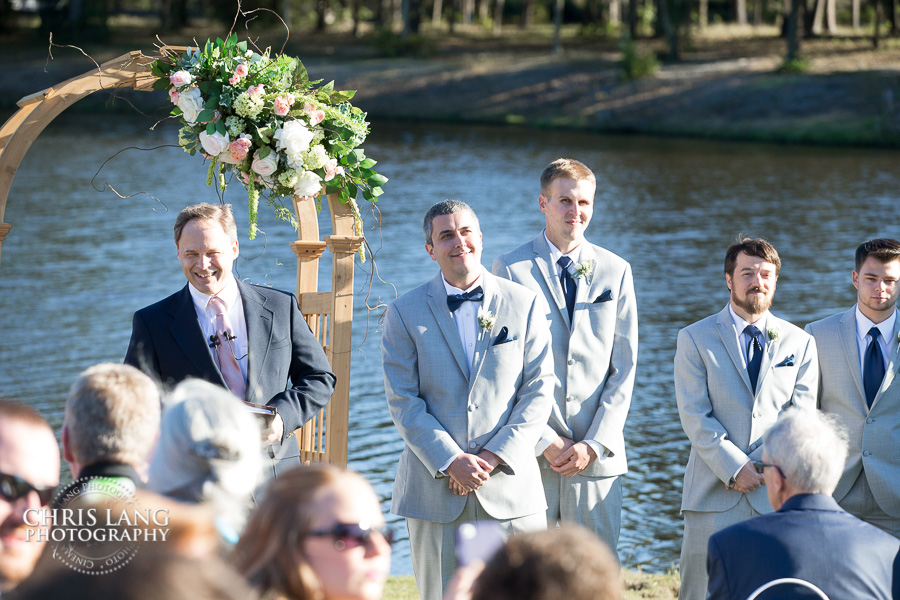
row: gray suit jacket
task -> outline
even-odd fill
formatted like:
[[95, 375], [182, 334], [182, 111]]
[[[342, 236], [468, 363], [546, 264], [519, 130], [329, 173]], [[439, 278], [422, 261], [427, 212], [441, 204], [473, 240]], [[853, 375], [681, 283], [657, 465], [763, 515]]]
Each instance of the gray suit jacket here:
[[[329, 400], [333, 391], [335, 379], [321, 345], [312, 334], [292, 294], [238, 281], [246, 321], [249, 349], [246, 399], [256, 403], [273, 405], [284, 419], [285, 437], [312, 418]], [[199, 378], [227, 388], [202, 332], [187, 284], [180, 291], [135, 313], [131, 338], [124, 362], [140, 369], [165, 386], [171, 386], [187, 378]], [[286, 439], [283, 443], [274, 445], [271, 452], [285, 462], [278, 471], [299, 463], [299, 448], [293, 439]], [[275, 462], [271, 462], [269, 476], [274, 475]]]
[[849, 433], [849, 453], [842, 477], [833, 495], [839, 501], [844, 498], [863, 469], [868, 483], [879, 506], [892, 517], [900, 517], [900, 383], [895, 382], [900, 362], [898, 335], [900, 331], [900, 314], [895, 321], [894, 330], [889, 345], [892, 349], [884, 379], [870, 409], [866, 404], [860, 364], [854, 305], [851, 309], [808, 325], [806, 330], [814, 336], [819, 352], [820, 377], [819, 404], [823, 411], [836, 414]]
[[[778, 331], [776, 340], [768, 337], [755, 395], [751, 390], [749, 378], [737, 340], [730, 311], [727, 306], [720, 312], [685, 328], [678, 332], [674, 374], [676, 398], [682, 425], [692, 445], [684, 480], [682, 511], [720, 512], [730, 509], [740, 500], [741, 492], [724, 488], [737, 470], [749, 460], [761, 460], [763, 451], [762, 436], [774, 423], [782, 410], [792, 405], [815, 409], [818, 378], [818, 366], [815, 340], [804, 331], [770, 313], [767, 326]], [[760, 513], [772, 512], [765, 486], [761, 487], [747, 495], [751, 505]]]
[[387, 310], [382, 338], [386, 396], [392, 418], [406, 445], [400, 458], [393, 490], [392, 513], [431, 522], [451, 522], [461, 514], [467, 498], [451, 493], [447, 478], [438, 471], [458, 453], [478, 454], [483, 448], [497, 454], [505, 464], [493, 471], [487, 483], [474, 493], [487, 513], [497, 519], [508, 519], [543, 512], [546, 508], [534, 447], [550, 412], [554, 379], [545, 307], [532, 291], [484, 272], [482, 284], [485, 296], [482, 306], [497, 317], [490, 332], [479, 327], [471, 374], [453, 317], [446, 304], [446, 293], [440, 273], [431, 281], [396, 299]]
[[492, 267], [495, 274], [522, 284], [543, 296], [550, 305], [549, 317], [555, 370], [558, 382], [554, 391], [555, 402], [547, 426], [556, 433], [575, 441], [592, 440], [602, 445], [608, 452], [606, 459], [593, 461], [581, 476], [610, 476], [624, 474], [627, 470], [623, 431], [632, 396], [638, 349], [638, 330], [637, 311], [630, 265], [617, 255], [587, 242], [582, 245], [580, 262], [593, 261], [591, 273], [577, 281], [575, 310], [570, 324], [562, 289], [545, 237], [542, 232], [533, 240], [496, 259]]

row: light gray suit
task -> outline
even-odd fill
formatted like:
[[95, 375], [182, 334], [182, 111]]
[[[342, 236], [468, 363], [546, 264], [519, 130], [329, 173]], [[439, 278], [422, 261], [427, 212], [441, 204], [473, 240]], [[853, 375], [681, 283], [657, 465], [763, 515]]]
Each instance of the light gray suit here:
[[[482, 284], [485, 295], [482, 306], [496, 316], [492, 331], [479, 327], [471, 374], [454, 318], [447, 305], [447, 296], [440, 273], [430, 282], [411, 291], [394, 301], [387, 310], [382, 339], [386, 394], [391, 416], [406, 444], [399, 462], [392, 496], [392, 512], [417, 521], [448, 524], [421, 536], [410, 522], [410, 538], [417, 583], [423, 598], [438, 598], [455, 568], [451, 531], [461, 514], [472, 515], [477, 504], [477, 516], [503, 521], [543, 513], [547, 506], [540, 491], [541, 479], [533, 449], [549, 416], [554, 382], [552, 357], [544, 303], [526, 288], [484, 272]], [[489, 449], [503, 461], [481, 488], [465, 497], [454, 495], [440, 469], [460, 453], [476, 454]], [[444, 541], [435, 549], [433, 537], [440, 535]]]
[[554, 391], [555, 401], [545, 435], [557, 434], [575, 441], [594, 440], [606, 450], [607, 456], [600, 456], [580, 474], [570, 478], [555, 472], [543, 455], [539, 459], [548, 506], [548, 525], [553, 526], [559, 519], [577, 522], [592, 529], [615, 551], [621, 520], [621, 484], [617, 476], [627, 472], [623, 431], [632, 396], [637, 356], [638, 334], [637, 312], [630, 265], [617, 255], [585, 241], [581, 246], [580, 263], [593, 262], [590, 272], [576, 281], [576, 304], [570, 324], [563, 292], [545, 235], [541, 233], [535, 239], [496, 259], [492, 267], [495, 274], [522, 284], [544, 297], [550, 306], [549, 317], [555, 371], [558, 381]]
[[[870, 409], [866, 403], [857, 338], [856, 305], [850, 309], [808, 325], [806, 330], [815, 337], [819, 353], [820, 376], [819, 403], [821, 410], [835, 414], [849, 432], [849, 453], [843, 474], [833, 495], [843, 507], [856, 516], [886, 530], [896, 536], [900, 530], [900, 384], [895, 382], [900, 362], [898, 338], [900, 331], [900, 314], [895, 320], [893, 334], [888, 343], [891, 351], [884, 379]], [[874, 506], [868, 511], [857, 505], [852, 490], [858, 479], [865, 493], [874, 499], [880, 512]]]
[[767, 339], [755, 394], [752, 389], [730, 311], [727, 305], [721, 312], [684, 328], [678, 333], [674, 375], [676, 398], [682, 425], [692, 445], [685, 473], [682, 506], [685, 517], [685, 529], [681, 560], [682, 584], [680, 598], [694, 600], [705, 599], [707, 589], [706, 562], [708, 539], [713, 532], [755, 515], [772, 511], [765, 487], [760, 487], [746, 495], [725, 487], [739, 468], [749, 460], [761, 460], [763, 452], [762, 436], [775, 422], [782, 411], [792, 405], [815, 409], [818, 378], [818, 366], [815, 340], [801, 329], [769, 313], [766, 329], [777, 331], [777, 338], [765, 331]]

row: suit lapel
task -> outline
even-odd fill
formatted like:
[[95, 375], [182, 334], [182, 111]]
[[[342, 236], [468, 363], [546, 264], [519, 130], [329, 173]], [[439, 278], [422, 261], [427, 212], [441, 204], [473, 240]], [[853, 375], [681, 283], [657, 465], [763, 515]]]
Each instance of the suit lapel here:
[[541, 273], [550, 292], [557, 309], [559, 310], [566, 324], [571, 327], [560, 280], [556, 275], [556, 265], [550, 262], [550, 251], [543, 232], [533, 241], [533, 250], [535, 254], [535, 261]]
[[[780, 335], [773, 340], [769, 338], [768, 331], [763, 331], [766, 336], [766, 350], [763, 356], [760, 368], [760, 372], [757, 385], [757, 391], [762, 389], [766, 376], [776, 363], [782, 338]], [[767, 330], [774, 330], [779, 332], [783, 332], [785, 328], [781, 320], [770, 313], [767, 322]]]
[[576, 307], [573, 313], [573, 321], [571, 329], [574, 331], [579, 321], [581, 316], [587, 310], [578, 310], [578, 306], [583, 306], [587, 303], [590, 303], [594, 292], [593, 288], [595, 283], [599, 278], [597, 274], [598, 265], [594, 250], [586, 240], [583, 240], [581, 246], [580, 260], [582, 265], [588, 261], [592, 261], [592, 267], [591, 272], [584, 277], [576, 279]]
[[447, 305], [447, 295], [440, 272], [430, 284], [428, 292], [429, 296], [428, 305], [449, 347], [454, 358], [463, 374], [468, 377], [469, 370], [465, 352], [462, 345], [456, 323]]
[[[257, 388], [261, 385], [260, 379], [264, 371], [262, 367], [265, 363], [272, 336], [273, 320], [273, 312], [264, 306], [266, 299], [251, 286], [238, 282], [238, 286], [243, 305], [243, 310], [247, 329], [248, 347], [247, 386], [245, 398], [252, 401], [255, 396]], [[264, 399], [261, 403], [265, 403]]]
[[739, 347], [734, 327], [734, 323], [727, 305], [717, 316], [716, 327], [721, 340], [727, 351], [734, 365], [736, 370], [740, 375], [751, 395], [754, 396], [753, 390], [750, 384], [749, 375], [744, 364], [743, 353]]
[[897, 341], [900, 334], [900, 316], [895, 316], [895, 321], [891, 339], [887, 341], [889, 342], [887, 347], [891, 349], [889, 359], [884, 379], [880, 388], [873, 401], [873, 408], [887, 388], [888, 389], [896, 375], [897, 370], [900, 365], [900, 354], [897, 353], [900, 351], [900, 343]]
[[471, 373], [469, 380], [469, 391], [470, 391], [480, 372], [487, 351], [493, 338], [493, 332], [504, 325], [499, 320], [499, 311], [501, 307], [501, 300], [494, 287], [493, 281], [490, 280], [491, 275], [485, 272], [483, 279], [483, 287], [485, 296], [481, 306], [484, 307], [494, 315], [495, 319], [494, 327], [489, 331], [483, 328], [476, 321], [477, 334], [477, 338]]
[[850, 370], [854, 382], [859, 393], [859, 399], [865, 407], [865, 394], [860, 365], [861, 365], [858, 346], [857, 337], [856, 309], [855, 306], [843, 314], [840, 323], [840, 334], [843, 350], [850, 366]]
[[172, 319], [169, 328], [172, 335], [184, 354], [188, 357], [196, 372], [198, 377], [219, 383], [225, 386], [221, 373], [216, 365], [199, 323], [191, 295], [186, 284], [170, 312]]

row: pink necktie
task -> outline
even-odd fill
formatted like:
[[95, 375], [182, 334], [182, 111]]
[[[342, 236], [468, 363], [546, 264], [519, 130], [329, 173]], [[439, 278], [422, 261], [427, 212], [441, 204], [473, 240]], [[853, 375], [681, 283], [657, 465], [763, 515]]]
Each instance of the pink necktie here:
[[240, 398], [244, 398], [246, 386], [241, 369], [234, 352], [234, 344], [228, 338], [234, 336], [224, 301], [215, 295], [209, 298], [209, 304], [216, 312], [216, 333], [218, 337], [219, 344], [214, 353], [218, 366], [229, 389]]

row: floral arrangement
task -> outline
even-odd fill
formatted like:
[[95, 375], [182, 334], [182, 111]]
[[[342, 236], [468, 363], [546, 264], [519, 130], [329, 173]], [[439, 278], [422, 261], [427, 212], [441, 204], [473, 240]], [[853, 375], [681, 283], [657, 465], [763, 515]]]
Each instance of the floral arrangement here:
[[493, 313], [482, 306], [478, 308], [477, 316], [477, 320], [481, 328], [486, 331], [492, 330], [496, 321], [496, 317]]
[[767, 332], [769, 339], [773, 341], [778, 339], [780, 335], [780, 332], [778, 328], [772, 327], [767, 329]]
[[575, 272], [574, 279], [584, 278], [588, 278], [589, 274], [593, 271], [594, 263], [593, 259], [588, 259], [584, 261], [579, 263], [578, 262], [575, 268]]
[[382, 186], [388, 179], [372, 170], [375, 163], [359, 148], [369, 131], [365, 113], [348, 103], [356, 91], [334, 91], [333, 82], [317, 87], [322, 81], [311, 81], [300, 59], [282, 55], [271, 57], [268, 48], [262, 54], [251, 50], [233, 34], [226, 40], [207, 41], [203, 48], [189, 48], [186, 54], [166, 53], [152, 65], [152, 73], [158, 78], [153, 89], [167, 89], [173, 106], [172, 115], [180, 116], [183, 125], [179, 133], [179, 144], [193, 156], [198, 152], [209, 159], [207, 186], [215, 180], [223, 191], [226, 186], [226, 172], [235, 176], [247, 188], [250, 240], [256, 236], [259, 199], [262, 195], [278, 217], [297, 226], [293, 211], [284, 205], [283, 199], [293, 196], [318, 197], [323, 189], [351, 206], [356, 222], [357, 233], [361, 235], [361, 220], [356, 199], [360, 191], [366, 200], [374, 202], [383, 193]]

